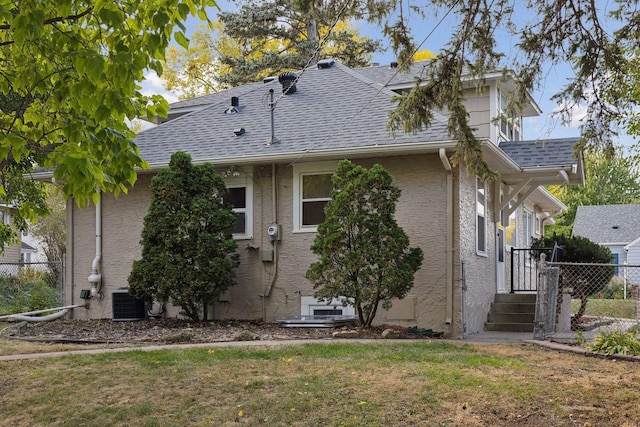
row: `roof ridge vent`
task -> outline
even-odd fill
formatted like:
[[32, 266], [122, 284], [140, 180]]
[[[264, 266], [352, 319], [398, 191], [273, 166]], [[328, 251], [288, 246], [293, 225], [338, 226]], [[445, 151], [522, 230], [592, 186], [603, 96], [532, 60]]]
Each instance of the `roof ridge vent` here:
[[335, 61], [333, 59], [329, 58], [330, 59], [325, 59], [318, 61], [317, 66], [318, 69], [325, 69], [330, 68], [333, 66]]
[[297, 73], [293, 72], [284, 72], [279, 75], [278, 79], [282, 86], [283, 93], [287, 95], [294, 94], [297, 90], [296, 86], [296, 82], [299, 77]]

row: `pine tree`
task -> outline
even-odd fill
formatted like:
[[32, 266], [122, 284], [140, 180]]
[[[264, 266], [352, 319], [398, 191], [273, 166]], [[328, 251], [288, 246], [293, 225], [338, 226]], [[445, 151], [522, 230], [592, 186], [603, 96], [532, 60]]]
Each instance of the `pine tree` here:
[[227, 190], [222, 178], [216, 174], [211, 164], [193, 166], [189, 154], [178, 152], [172, 155], [168, 168], [162, 169], [151, 181], [151, 204], [145, 217], [141, 243], [142, 247], [142, 259], [134, 261], [129, 278], [129, 290], [132, 295], [145, 300], [156, 300], [163, 303], [170, 301], [173, 305], [181, 307], [185, 316], [199, 322], [201, 310], [206, 313], [206, 306], [235, 283], [235, 268], [239, 263], [239, 256], [236, 252], [237, 245], [232, 235], [236, 219], [231, 206], [225, 200]]
[[315, 297], [327, 301], [341, 297], [343, 304], [355, 306], [361, 325], [370, 328], [381, 302], [384, 309], [391, 308], [391, 300], [404, 298], [412, 287], [415, 273], [421, 266], [423, 255], [421, 248], [409, 248], [409, 238], [394, 218], [396, 203], [400, 196], [400, 189], [392, 184], [392, 177], [381, 165], [375, 165], [369, 171], [346, 160], [340, 162], [332, 178], [333, 184], [331, 198], [326, 207], [326, 221], [320, 225], [311, 249], [313, 253], [320, 256], [320, 260], [312, 264], [305, 276], [314, 283]]
[[235, 86], [255, 81], [257, 76], [272, 75], [289, 70], [298, 70], [315, 63], [323, 57], [332, 57], [351, 67], [367, 66], [372, 57], [372, 53], [381, 49], [380, 42], [372, 40], [368, 37], [360, 37], [356, 29], [350, 24], [350, 20], [362, 18], [363, 8], [347, 7], [345, 3], [333, 1], [321, 2], [310, 0], [272, 0], [266, 1], [244, 0], [238, 12], [221, 12], [219, 18], [224, 27], [224, 34], [237, 42], [240, 54], [225, 52], [219, 49], [219, 61], [231, 71], [219, 75], [219, 83]]

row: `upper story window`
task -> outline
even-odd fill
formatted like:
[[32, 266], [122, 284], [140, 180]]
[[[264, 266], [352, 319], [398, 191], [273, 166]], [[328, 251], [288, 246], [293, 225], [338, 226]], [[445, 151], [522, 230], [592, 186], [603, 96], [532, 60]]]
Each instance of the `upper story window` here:
[[227, 187], [228, 191], [225, 201], [233, 205], [233, 210], [236, 215], [237, 221], [233, 233], [233, 237], [239, 239], [248, 239], [252, 238], [253, 213], [252, 197], [253, 191], [252, 181], [251, 177], [234, 177], [225, 179], [225, 183]]
[[476, 180], [476, 250], [478, 254], [485, 255], [487, 250], [486, 228], [486, 215], [487, 211], [486, 204], [487, 201], [485, 183], [479, 177]]
[[313, 232], [317, 231], [317, 226], [325, 221], [325, 214], [324, 209], [330, 198], [332, 187], [332, 183], [331, 179], [337, 164], [334, 162], [319, 162], [321, 163], [299, 164], [294, 164], [293, 168], [294, 178], [293, 184], [294, 196], [294, 200], [293, 204], [294, 208], [293, 216], [294, 222], [293, 226], [295, 232]]
[[501, 90], [497, 90], [497, 96], [498, 114], [500, 115], [499, 126], [499, 139], [507, 141], [518, 141], [522, 139], [522, 135], [521, 131], [522, 127], [522, 119], [520, 115], [516, 113], [513, 109], [509, 109], [507, 96]]

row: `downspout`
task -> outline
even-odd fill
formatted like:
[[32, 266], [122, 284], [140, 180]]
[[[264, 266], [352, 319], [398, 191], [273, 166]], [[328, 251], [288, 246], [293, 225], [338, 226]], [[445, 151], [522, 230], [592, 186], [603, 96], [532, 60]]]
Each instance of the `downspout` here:
[[97, 190], [98, 199], [95, 206], [95, 212], [96, 216], [95, 221], [95, 230], [96, 234], [95, 243], [95, 256], [92, 263], [91, 273], [88, 278], [88, 280], [91, 285], [91, 297], [94, 298], [102, 299], [103, 295], [101, 291], [102, 283], [102, 277], [98, 270], [102, 255], [102, 219], [101, 196], [100, 190]]
[[443, 148], [439, 148], [439, 157], [447, 173], [447, 201], [446, 218], [447, 222], [446, 227], [447, 232], [446, 243], [446, 314], [445, 325], [452, 325], [453, 309], [453, 250], [453, 234], [454, 230], [453, 213], [453, 177], [451, 165], [446, 155], [446, 150]]

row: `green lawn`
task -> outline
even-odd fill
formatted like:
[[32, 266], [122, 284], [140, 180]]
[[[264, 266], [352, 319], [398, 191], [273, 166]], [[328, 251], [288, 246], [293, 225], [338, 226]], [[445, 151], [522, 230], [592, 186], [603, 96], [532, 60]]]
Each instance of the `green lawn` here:
[[[628, 299], [589, 299], [587, 305], [585, 315], [594, 316], [599, 316], [634, 319], [636, 318], [635, 309], [635, 301]], [[580, 299], [573, 299], [571, 302], [571, 311], [574, 315], [578, 310], [580, 306]]]
[[143, 351], [94, 355], [72, 356], [25, 361], [0, 362], [0, 424], [10, 426], [376, 426], [569, 426], [640, 425], [639, 391], [640, 371], [634, 363], [620, 361], [616, 362], [551, 351], [528, 345], [473, 345], [440, 341], [411, 341], [406, 343], [354, 344], [343, 342], [272, 348], [231, 348]]

